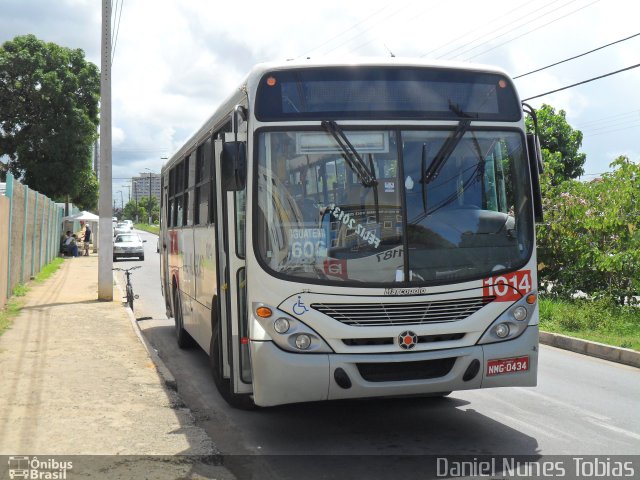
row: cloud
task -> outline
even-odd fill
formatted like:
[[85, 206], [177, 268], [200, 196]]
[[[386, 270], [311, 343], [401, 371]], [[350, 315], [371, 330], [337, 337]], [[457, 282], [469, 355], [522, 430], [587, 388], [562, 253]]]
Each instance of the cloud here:
[[[162, 162], [159, 158], [174, 152], [213, 112], [256, 63], [305, 56], [376, 55], [388, 57], [390, 50], [399, 56], [451, 57], [498, 65], [514, 76], [636, 33], [640, 9], [634, 2], [577, 0], [563, 8], [524, 0], [514, 0], [507, 5], [499, 0], [444, 2], [370, 0], [366, 2], [277, 0], [273, 2], [248, 1], [242, 4], [204, 0], [125, 0], [123, 6], [112, 72], [113, 132], [113, 176], [132, 176], [147, 167], [159, 172]], [[0, 43], [26, 32], [70, 48], [83, 48], [88, 59], [100, 66], [101, 9], [99, 0], [3, 0], [0, 21]], [[572, 125], [634, 108], [640, 68], [609, 79], [546, 96], [538, 100], [565, 110]], [[515, 81], [523, 98], [567, 85], [638, 62], [639, 38], [534, 75]], [[607, 170], [612, 151], [634, 152], [638, 129], [586, 138], [583, 146], [588, 155], [587, 170]], [[551, 13], [534, 21], [541, 13]]]

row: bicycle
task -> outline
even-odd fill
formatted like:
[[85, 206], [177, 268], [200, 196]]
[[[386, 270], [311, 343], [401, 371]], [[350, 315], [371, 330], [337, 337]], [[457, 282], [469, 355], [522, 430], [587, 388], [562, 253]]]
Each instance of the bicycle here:
[[132, 284], [130, 279], [131, 271], [142, 267], [140, 266], [134, 266], [127, 268], [113, 268], [112, 271], [123, 271], [126, 277], [126, 301], [133, 312], [134, 306], [134, 299], [137, 299], [139, 297], [135, 294], [134, 296]]

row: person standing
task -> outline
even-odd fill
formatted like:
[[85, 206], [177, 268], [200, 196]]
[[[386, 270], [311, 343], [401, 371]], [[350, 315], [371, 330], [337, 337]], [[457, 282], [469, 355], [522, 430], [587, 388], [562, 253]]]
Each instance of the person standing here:
[[84, 256], [89, 256], [90, 243], [91, 239], [91, 233], [92, 233], [88, 223], [85, 223], [85, 228], [83, 240], [84, 252]]

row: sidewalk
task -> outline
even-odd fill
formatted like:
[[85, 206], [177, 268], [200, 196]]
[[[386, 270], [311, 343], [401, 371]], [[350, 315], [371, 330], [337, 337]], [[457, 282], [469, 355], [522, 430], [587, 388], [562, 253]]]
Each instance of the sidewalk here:
[[[211, 441], [202, 429], [194, 425], [194, 420], [175, 392], [168, 390], [132, 326], [118, 290], [114, 288], [114, 302], [97, 302], [98, 255], [65, 260], [59, 271], [43, 284], [32, 284], [25, 306], [9, 330], [0, 337], [0, 455], [211, 455], [217, 453]], [[151, 473], [155, 470], [145, 465], [145, 474], [157, 478], [190, 478], [188, 473], [194, 465], [185, 466], [183, 461], [170, 466], [166, 461], [156, 466], [162, 468], [162, 476]]]

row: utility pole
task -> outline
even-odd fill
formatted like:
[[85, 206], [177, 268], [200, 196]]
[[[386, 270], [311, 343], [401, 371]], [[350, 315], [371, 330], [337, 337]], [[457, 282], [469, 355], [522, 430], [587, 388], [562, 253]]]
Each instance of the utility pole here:
[[128, 199], [127, 204], [128, 206], [131, 201], [131, 185], [125, 184], [123, 184], [122, 187], [128, 188]]
[[146, 168], [144, 169], [149, 171], [149, 184], [148, 211], [148, 224], [151, 225], [152, 221], [152, 215], [151, 211], [152, 207], [151, 190], [152, 183], [152, 171], [148, 168], [144, 167]]
[[111, 89], [111, 0], [102, 0], [101, 55], [100, 141], [99, 202], [99, 225], [98, 238], [99, 242], [98, 301], [113, 301], [113, 263], [112, 224], [113, 211], [111, 206], [112, 198], [112, 166]]
[[136, 180], [132, 178], [133, 194], [135, 201], [135, 223], [139, 223], [138, 212], [138, 200], [136, 188], [137, 182]]

